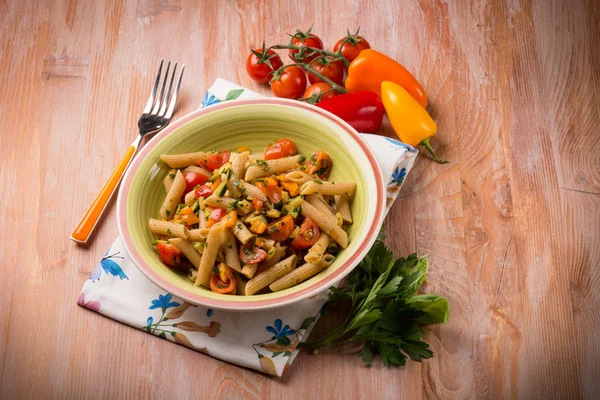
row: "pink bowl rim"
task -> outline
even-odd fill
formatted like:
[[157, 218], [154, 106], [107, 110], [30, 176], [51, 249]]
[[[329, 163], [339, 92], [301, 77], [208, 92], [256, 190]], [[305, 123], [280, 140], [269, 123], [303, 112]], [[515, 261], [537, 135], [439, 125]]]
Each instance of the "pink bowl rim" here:
[[[258, 98], [245, 100], [236, 100], [217, 104], [191, 112], [177, 120], [155, 135], [137, 154], [128, 169], [121, 184], [117, 200], [117, 219], [118, 229], [125, 249], [138, 269], [155, 284], [164, 290], [192, 304], [229, 311], [255, 311], [282, 307], [316, 295], [338, 282], [350, 273], [371, 247], [376, 238], [384, 218], [384, 188], [381, 170], [371, 150], [360, 134], [344, 121], [327, 111], [313, 105], [293, 100], [274, 98]], [[160, 275], [149, 267], [136, 249], [128, 228], [126, 218], [126, 201], [132, 181], [141, 163], [152, 149], [164, 138], [180, 127], [195, 119], [210, 113], [231, 107], [257, 104], [266, 105], [282, 105], [311, 111], [326, 117], [340, 127], [347, 134], [357, 142], [367, 157], [375, 175], [377, 191], [377, 197], [375, 215], [373, 222], [369, 228], [366, 239], [349, 259], [333, 273], [325, 278], [302, 290], [282, 297], [249, 302], [232, 302], [207, 298], [200, 295], [183, 290], [164, 281]]]

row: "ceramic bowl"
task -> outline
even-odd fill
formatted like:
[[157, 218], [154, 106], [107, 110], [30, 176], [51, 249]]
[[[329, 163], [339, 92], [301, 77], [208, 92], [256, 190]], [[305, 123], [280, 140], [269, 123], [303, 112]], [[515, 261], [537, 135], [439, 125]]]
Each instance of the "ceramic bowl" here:
[[[384, 188], [381, 171], [370, 149], [358, 133], [340, 119], [317, 107], [296, 101], [266, 98], [221, 103], [192, 113], [171, 124], [149, 141], [135, 158], [122, 182], [117, 202], [118, 227], [125, 247], [135, 264], [147, 277], [164, 290], [190, 303], [213, 308], [236, 311], [252, 311], [283, 306], [311, 297], [337, 283], [354, 268], [370, 248], [379, 232], [384, 215]], [[170, 168], [160, 160], [160, 155], [229, 149], [234, 150], [245, 144], [254, 152], [262, 152], [267, 144], [283, 137], [289, 138], [297, 144], [298, 152], [305, 155], [320, 149], [329, 153], [333, 161], [331, 181], [353, 181], [357, 183], [356, 193], [351, 206], [354, 222], [348, 230], [349, 246], [340, 252], [332, 265], [314, 277], [289, 289], [274, 293], [249, 296], [238, 296], [219, 294], [193, 284], [186, 277], [170, 269], [160, 261], [152, 246], [154, 238], [148, 226], [149, 218], [158, 216], [165, 194], [162, 182]]]

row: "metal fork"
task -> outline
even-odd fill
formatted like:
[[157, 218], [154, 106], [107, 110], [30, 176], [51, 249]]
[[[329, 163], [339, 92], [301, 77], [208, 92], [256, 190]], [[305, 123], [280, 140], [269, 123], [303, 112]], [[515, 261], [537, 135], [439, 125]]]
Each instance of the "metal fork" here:
[[[166, 126], [172, 117], [181, 84], [185, 66], [183, 64], [174, 92], [172, 91], [178, 63], [175, 63], [166, 95], [165, 91], [168, 79], [171, 62], [168, 63], [162, 84], [160, 85], [164, 60], [161, 60], [155, 83], [145, 108], [138, 122], [139, 134], [117, 166], [71, 235], [71, 239], [77, 243], [84, 244], [88, 241], [101, 216], [132, 160], [144, 136], [158, 132]], [[157, 97], [158, 86], [161, 86], [160, 92]]]

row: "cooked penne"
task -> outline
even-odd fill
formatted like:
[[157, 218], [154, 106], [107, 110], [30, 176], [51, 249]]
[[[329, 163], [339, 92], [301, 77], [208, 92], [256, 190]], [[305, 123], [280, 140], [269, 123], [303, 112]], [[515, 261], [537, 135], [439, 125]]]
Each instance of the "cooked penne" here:
[[314, 206], [309, 203], [304, 199], [301, 206], [301, 214], [312, 219], [319, 227], [323, 231], [331, 236], [342, 248], [346, 248], [348, 244], [348, 237], [346, 232], [339, 226], [338, 226], [335, 218], [331, 219], [330, 217]]
[[250, 181], [254, 179], [284, 172], [295, 169], [299, 167], [298, 163], [300, 156], [291, 156], [272, 160], [265, 161], [263, 160], [258, 160], [252, 165], [247, 168], [245, 176], [245, 181]]
[[161, 220], [150, 218], [149, 223], [150, 228], [152, 232], [156, 235], [162, 236], [163, 235], [172, 237], [176, 237], [184, 239], [187, 239], [189, 235], [189, 232], [183, 224], [178, 224]]
[[205, 242], [207, 236], [210, 230], [209, 228], [200, 228], [196, 229], [190, 230], [188, 232], [188, 238], [190, 241], [194, 241]]
[[241, 274], [235, 274], [236, 276], [236, 294], [239, 295], [245, 295], [245, 288], [247, 281], [243, 278]]
[[185, 173], [192, 172], [204, 175], [208, 177], [212, 176], [212, 172], [196, 165], [191, 165], [187, 167], [182, 171], [185, 175]]
[[204, 205], [215, 208], [219, 208], [227, 210], [235, 208], [235, 207], [239, 200], [229, 197], [219, 197], [212, 195], [204, 199]]
[[250, 196], [257, 198], [262, 201], [266, 201], [267, 200], [267, 196], [256, 186], [246, 182], [245, 184], [244, 182], [244, 191], [245, 195]]
[[268, 269], [279, 262], [282, 258], [285, 253], [287, 246], [282, 246], [277, 242], [274, 247], [274, 251], [271, 256], [266, 259], [260, 263], [259, 268], [258, 267], [259, 272], [263, 272], [264, 270]]
[[321, 262], [321, 263], [327, 267], [331, 265], [335, 259], [335, 258], [336, 257], [331, 254], [325, 254], [322, 259]]
[[296, 267], [297, 257], [295, 254], [272, 266], [271, 268], [260, 273], [248, 281], [245, 290], [246, 295], [252, 295], [254, 294], [278, 279], [291, 272]]
[[187, 276], [189, 280], [193, 283], [195, 283], [197, 278], [197, 269], [193, 268], [189, 268], [188, 271]]
[[177, 170], [175, 169], [171, 169], [167, 174], [163, 181], [163, 185], [165, 189], [165, 192], [168, 193], [171, 186], [175, 177]]
[[315, 194], [311, 195], [309, 195], [305, 196], [305, 200], [318, 209], [325, 215], [329, 218], [331, 218], [335, 219], [335, 216], [321, 195]]
[[224, 233], [225, 227], [224, 223], [220, 222], [213, 226], [208, 234], [207, 239], [205, 244], [206, 246], [202, 254], [201, 262], [198, 267], [198, 278], [195, 283], [196, 287], [202, 285], [207, 287], [215, 263], [217, 254], [221, 245], [222, 239]]
[[258, 154], [249, 154], [247, 160], [246, 165], [246, 169], [250, 164], [254, 163], [259, 160], [263, 160], [264, 154], [260, 154], [256, 153]]
[[316, 180], [306, 182], [302, 185], [300, 190], [300, 194], [305, 195], [312, 194], [335, 195], [339, 195], [346, 194], [350, 199], [353, 195], [356, 186], [356, 182], [332, 182]]
[[159, 212], [161, 217], [166, 220], [173, 217], [179, 203], [181, 197], [185, 189], [186, 185], [184, 178], [181, 171], [177, 171], [176, 175], [164, 201]]
[[240, 263], [236, 241], [236, 239], [233, 233], [230, 229], [226, 229], [223, 243], [223, 247], [225, 256], [225, 263], [230, 267], [236, 271], [241, 273], [242, 268]]
[[247, 264], [242, 268], [241, 273], [245, 276], [250, 279], [251, 278], [255, 275], [256, 271], [257, 271], [258, 265], [257, 263], [249, 263], [251, 264]]
[[175, 239], [170, 239], [170, 243], [176, 246], [183, 254], [197, 269], [200, 264], [202, 256], [200, 254], [193, 246], [190, 242], [184, 239], [178, 238], [173, 238]]
[[320, 262], [328, 247], [330, 240], [330, 236], [324, 233], [321, 233], [318, 239], [309, 249], [307, 254], [305, 255], [304, 260], [308, 263], [316, 263]]
[[320, 262], [318, 263], [307, 263], [295, 269], [289, 273], [278, 279], [270, 284], [269, 288], [274, 292], [280, 291], [289, 288], [298, 284], [308, 279], [317, 274], [329, 266], [325, 264]]
[[165, 155], [161, 155], [161, 160], [172, 168], [183, 168], [192, 165], [196, 165], [198, 160], [205, 155], [205, 152], [196, 152], [192, 153], [185, 154]]
[[292, 171], [287, 173], [285, 176], [289, 181], [294, 182], [300, 185], [301, 185], [309, 181], [311, 181], [315, 179], [314, 177], [299, 170], [295, 170], [297, 171]]
[[232, 164], [232, 174], [231, 179], [236, 180], [243, 179], [245, 174], [246, 166], [246, 162], [250, 153], [247, 151], [240, 153], [233, 159]]
[[232, 229], [234, 234], [237, 238], [242, 244], [246, 244], [254, 235], [250, 232], [244, 223], [239, 221], [239, 218], [235, 225], [231, 228], [229, 229]]
[[342, 195], [337, 195], [333, 198], [335, 198], [335, 203], [336, 211], [340, 213], [344, 222], [349, 223], [353, 223], [348, 197], [344, 194]]
[[184, 202], [189, 206], [193, 205], [196, 200], [194, 191], [192, 190], [185, 195]]

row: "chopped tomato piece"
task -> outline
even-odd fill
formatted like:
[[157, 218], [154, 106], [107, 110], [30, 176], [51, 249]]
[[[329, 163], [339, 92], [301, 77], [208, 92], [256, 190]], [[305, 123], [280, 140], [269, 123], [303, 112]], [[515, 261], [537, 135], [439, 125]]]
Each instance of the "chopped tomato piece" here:
[[332, 161], [329, 155], [322, 151], [317, 151], [308, 161], [310, 167], [309, 170], [309, 174], [316, 174], [321, 179], [327, 179], [331, 170], [332, 166]]
[[184, 198], [186, 194], [192, 191], [197, 186], [204, 185], [209, 178], [206, 175], [194, 172], [188, 172], [184, 174], [184, 178], [186, 183], [186, 188], [183, 193], [182, 198]]
[[295, 155], [297, 151], [295, 144], [289, 139], [284, 138], [271, 145], [266, 148], [264, 155], [264, 160], [270, 160], [277, 159], [289, 156]]
[[225, 222], [225, 227], [228, 228], [233, 227], [237, 221], [237, 212], [235, 211], [231, 211], [226, 215], [224, 220]]
[[263, 203], [260, 199], [256, 198], [254, 198], [252, 202], [252, 205], [255, 211], [261, 211], [263, 207]]
[[288, 191], [290, 195], [291, 196], [295, 196], [299, 194], [299, 186], [297, 183], [293, 182], [280, 182], [282, 187]]
[[209, 217], [209, 219], [216, 221], [214, 222], [219, 222], [223, 217], [225, 215], [225, 211], [222, 209], [218, 208], [214, 208], [211, 213]]
[[210, 283], [210, 288], [213, 292], [224, 294], [233, 292], [236, 288], [236, 280], [234, 276], [231, 268], [224, 263], [220, 263], [218, 267], [218, 272], [213, 272], [211, 276]]
[[180, 264], [181, 260], [181, 252], [175, 245], [168, 243], [156, 243], [156, 249], [159, 255], [160, 260], [165, 264], [170, 267], [174, 267]]
[[213, 192], [210, 187], [211, 186], [207, 184], [202, 186], [195, 191], [195, 196], [196, 198], [205, 197], [205, 198], [211, 195]]
[[302, 224], [298, 233], [291, 243], [291, 247], [295, 249], [305, 249], [311, 247], [318, 239], [320, 235], [320, 231], [318, 227], [310, 217], [306, 217]]
[[191, 225], [199, 223], [199, 219], [198, 217], [193, 211], [192, 207], [189, 206], [185, 207], [179, 212], [179, 216], [182, 220], [182, 222], [186, 225]]
[[282, 193], [281, 188], [277, 185], [277, 181], [273, 178], [268, 177], [266, 178], [262, 178], [256, 182], [256, 186], [274, 203], [278, 203], [282, 198]]
[[267, 253], [263, 250], [258, 247], [254, 246], [252, 243], [248, 242], [241, 247], [239, 251], [240, 259], [244, 262], [248, 264], [253, 263], [258, 263], [262, 261], [267, 258]]
[[212, 171], [219, 168], [229, 161], [230, 156], [230, 152], [226, 150], [225, 151], [208, 153], [198, 160], [197, 163], [202, 167], [208, 169]]
[[281, 241], [287, 239], [294, 229], [294, 219], [289, 215], [284, 216], [286, 217], [281, 218], [274, 222], [268, 225], [267, 229], [267, 233], [270, 238], [277, 241]]

